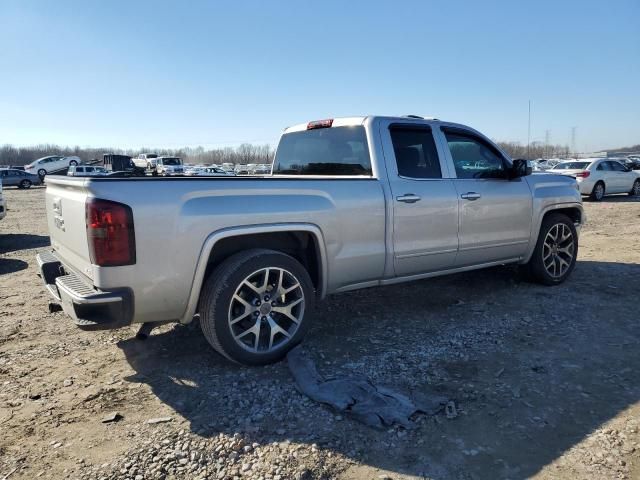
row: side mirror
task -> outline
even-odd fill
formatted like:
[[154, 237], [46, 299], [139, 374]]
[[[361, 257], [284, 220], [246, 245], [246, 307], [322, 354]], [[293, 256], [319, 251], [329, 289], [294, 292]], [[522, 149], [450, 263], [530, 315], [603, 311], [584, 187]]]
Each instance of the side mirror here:
[[511, 178], [518, 178], [530, 175], [532, 174], [532, 167], [529, 161], [525, 159], [514, 159], [511, 170]]

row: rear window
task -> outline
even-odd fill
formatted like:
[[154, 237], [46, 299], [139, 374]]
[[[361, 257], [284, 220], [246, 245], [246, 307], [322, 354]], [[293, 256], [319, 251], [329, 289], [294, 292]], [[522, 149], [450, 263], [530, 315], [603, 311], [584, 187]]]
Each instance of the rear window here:
[[323, 128], [289, 133], [282, 136], [276, 154], [273, 170], [273, 174], [310, 175], [371, 175], [372, 171], [365, 129], [361, 126], [347, 126], [341, 127]]
[[553, 167], [554, 170], [568, 170], [581, 169], [585, 169], [589, 166], [590, 162], [563, 162]]

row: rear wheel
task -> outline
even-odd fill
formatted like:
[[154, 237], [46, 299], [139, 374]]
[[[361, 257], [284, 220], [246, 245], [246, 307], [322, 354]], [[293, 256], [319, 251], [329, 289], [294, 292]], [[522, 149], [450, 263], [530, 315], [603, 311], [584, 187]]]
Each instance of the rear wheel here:
[[29, 180], [25, 179], [21, 181], [19, 185], [19, 188], [26, 189], [30, 188], [32, 184], [33, 183]]
[[595, 201], [601, 201], [603, 198], [605, 194], [605, 186], [603, 182], [600, 181], [595, 184], [591, 194], [590, 198]]
[[640, 179], [637, 179], [634, 183], [632, 188], [630, 192], [629, 193], [630, 196], [640, 196]]
[[236, 362], [248, 365], [263, 365], [279, 360], [294, 346], [301, 341], [308, 328], [308, 312], [313, 307], [314, 293], [313, 284], [305, 268], [295, 259], [285, 254], [271, 250], [254, 249], [238, 253], [225, 261], [210, 274], [202, 290], [199, 307], [201, 328], [207, 340], [219, 353]]
[[578, 250], [578, 241], [577, 232], [571, 219], [564, 214], [552, 213], [544, 218], [534, 252], [528, 264], [529, 272], [533, 280], [546, 285], [556, 285], [564, 282], [571, 273], [575, 266]]
[[74, 160], [72, 160], [69, 162], [69, 166], [77, 166], [78, 164], [78, 162]]

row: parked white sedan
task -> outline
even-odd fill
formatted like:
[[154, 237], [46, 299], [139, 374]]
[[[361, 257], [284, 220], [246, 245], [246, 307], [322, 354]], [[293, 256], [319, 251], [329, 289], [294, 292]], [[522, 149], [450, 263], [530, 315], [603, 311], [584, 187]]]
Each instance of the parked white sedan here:
[[629, 169], [618, 161], [604, 158], [595, 158], [562, 162], [546, 172], [576, 177], [581, 195], [590, 196], [591, 200], [600, 201], [608, 194], [625, 193], [634, 196], [640, 196], [640, 172]]
[[76, 156], [62, 157], [64, 156], [55, 155], [40, 158], [25, 166], [25, 170], [29, 173], [36, 174], [42, 177], [49, 173], [66, 168], [70, 166], [75, 166], [81, 163], [81, 159]]

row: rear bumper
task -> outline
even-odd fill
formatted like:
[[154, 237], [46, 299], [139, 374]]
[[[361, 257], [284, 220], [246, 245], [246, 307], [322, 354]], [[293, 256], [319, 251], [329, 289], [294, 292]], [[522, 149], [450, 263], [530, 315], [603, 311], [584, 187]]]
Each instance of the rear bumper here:
[[77, 326], [85, 330], [102, 330], [118, 328], [132, 324], [133, 316], [133, 295], [130, 289], [116, 289], [108, 291], [98, 290], [91, 285], [80, 275], [65, 267], [53, 251], [37, 254], [37, 260], [41, 276], [51, 296], [60, 303], [64, 312], [72, 318]]

